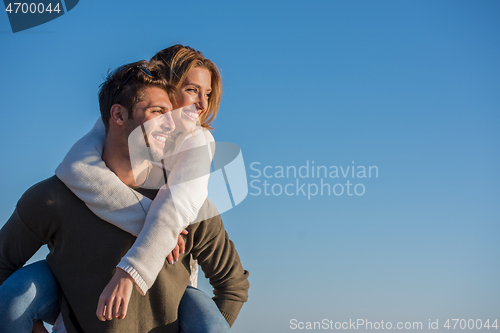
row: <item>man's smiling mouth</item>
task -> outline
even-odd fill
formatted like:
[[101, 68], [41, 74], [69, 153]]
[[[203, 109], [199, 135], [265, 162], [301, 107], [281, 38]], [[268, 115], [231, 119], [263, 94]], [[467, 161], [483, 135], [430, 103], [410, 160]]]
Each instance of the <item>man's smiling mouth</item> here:
[[165, 144], [168, 138], [168, 136], [164, 134], [156, 132], [153, 132], [151, 136], [158, 142], [162, 145], [166, 145]]

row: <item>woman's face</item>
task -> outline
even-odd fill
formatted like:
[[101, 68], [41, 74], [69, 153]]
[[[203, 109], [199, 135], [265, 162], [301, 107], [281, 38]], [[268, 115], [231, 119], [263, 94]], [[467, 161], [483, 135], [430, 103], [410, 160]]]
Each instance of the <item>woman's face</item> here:
[[[212, 90], [211, 85], [211, 74], [205, 67], [195, 67], [189, 71], [187, 77], [181, 85], [178, 91], [178, 99], [176, 102], [172, 116], [175, 123], [176, 131], [193, 131], [195, 128], [201, 114], [207, 111], [210, 94]], [[187, 106], [194, 105], [194, 108], [184, 108]]]

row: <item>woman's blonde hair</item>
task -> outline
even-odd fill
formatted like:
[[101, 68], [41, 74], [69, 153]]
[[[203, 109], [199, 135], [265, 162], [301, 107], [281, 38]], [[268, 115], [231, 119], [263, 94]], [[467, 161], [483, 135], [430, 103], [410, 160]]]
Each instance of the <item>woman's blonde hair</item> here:
[[178, 89], [186, 78], [190, 70], [197, 67], [201, 67], [207, 69], [211, 75], [211, 85], [212, 91], [209, 98], [207, 110], [201, 115], [200, 120], [201, 126], [208, 129], [213, 129], [211, 125], [217, 114], [222, 96], [222, 80], [217, 66], [211, 61], [205, 58], [201, 52], [187, 46], [176, 44], [157, 53], [150, 61], [160, 62], [166, 81]]

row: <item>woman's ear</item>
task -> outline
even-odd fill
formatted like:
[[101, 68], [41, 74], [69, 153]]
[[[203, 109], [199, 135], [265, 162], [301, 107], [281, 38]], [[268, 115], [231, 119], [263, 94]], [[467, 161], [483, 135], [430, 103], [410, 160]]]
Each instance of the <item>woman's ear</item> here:
[[110, 124], [111, 122], [119, 126], [124, 126], [125, 122], [128, 117], [128, 111], [126, 108], [119, 104], [115, 104], [111, 106], [110, 115]]

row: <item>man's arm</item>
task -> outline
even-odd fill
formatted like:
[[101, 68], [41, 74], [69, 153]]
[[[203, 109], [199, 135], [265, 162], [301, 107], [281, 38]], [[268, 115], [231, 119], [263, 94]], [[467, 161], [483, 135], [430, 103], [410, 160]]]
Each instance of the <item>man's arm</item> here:
[[36, 252], [43, 245], [48, 242], [43, 239], [28, 225], [23, 220], [20, 211], [24, 209], [31, 210], [36, 210], [37, 206], [33, 201], [33, 188], [27, 191], [19, 201], [14, 212], [7, 222], [0, 230], [0, 286], [13, 273], [24, 265]]
[[214, 300], [222, 314], [231, 326], [234, 322], [244, 302], [247, 302], [249, 285], [248, 278], [249, 273], [242, 266], [234, 245], [227, 235], [219, 215], [193, 226], [194, 242], [193, 248], [191, 252], [202, 268], [214, 289]]
[[12, 274], [17, 270], [23, 266], [26, 262], [44, 243], [41, 239], [30, 230], [24, 223], [20, 217], [17, 209], [16, 209], [6, 224], [0, 230], [0, 285]]
[[50, 212], [53, 212], [54, 200], [51, 195], [46, 186], [48, 179], [33, 186], [25, 192], [19, 201], [14, 212], [7, 222], [0, 230], [0, 285], [12, 274], [26, 263], [38, 250], [42, 246], [47, 244], [54, 230], [55, 226], [53, 225], [49, 227], [48, 221], [53, 222], [58, 218]]

